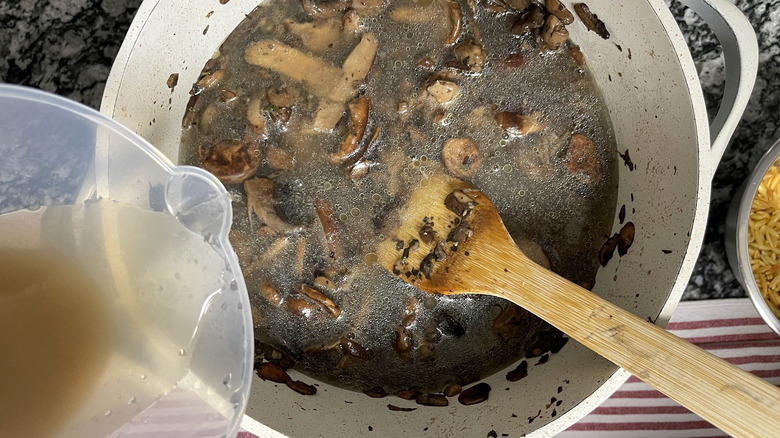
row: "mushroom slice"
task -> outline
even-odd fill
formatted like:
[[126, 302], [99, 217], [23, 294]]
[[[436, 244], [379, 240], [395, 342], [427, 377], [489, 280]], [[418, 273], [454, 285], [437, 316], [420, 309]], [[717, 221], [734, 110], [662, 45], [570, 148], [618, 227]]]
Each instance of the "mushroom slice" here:
[[476, 144], [473, 140], [466, 138], [453, 138], [446, 141], [442, 149], [442, 157], [446, 167], [450, 174], [459, 178], [473, 176], [478, 170], [482, 162], [481, 154]]
[[549, 15], [546, 20], [541, 32], [542, 48], [549, 51], [554, 51], [562, 48], [569, 35], [568, 31], [561, 20], [556, 15]]
[[348, 107], [353, 128], [353, 130], [344, 140], [341, 144], [338, 152], [331, 155], [330, 160], [331, 164], [337, 165], [351, 162], [353, 163], [360, 159], [363, 152], [365, 152], [365, 148], [359, 148], [364, 135], [367, 123], [370, 104], [369, 98], [363, 95], [349, 103]]
[[260, 284], [260, 290], [263, 296], [271, 303], [275, 306], [279, 306], [281, 304], [282, 298], [281, 294], [269, 283], [267, 281]]
[[459, 4], [455, 1], [450, 1], [448, 5], [452, 24], [452, 28], [450, 34], [445, 42], [446, 45], [451, 45], [455, 43], [459, 37], [461, 33], [463, 24], [463, 16], [462, 11]]
[[586, 135], [579, 133], [575, 133], [571, 137], [563, 159], [563, 164], [566, 170], [575, 176], [581, 182], [588, 185], [593, 186], [597, 185], [601, 180], [601, 171], [596, 153], [595, 145]]
[[328, 202], [320, 198], [313, 200], [316, 211], [324, 232], [325, 242], [330, 252], [329, 257], [334, 259], [338, 259], [342, 257], [343, 253], [338, 233], [338, 230], [335, 219], [335, 214]]
[[524, 115], [519, 113], [503, 111], [496, 114], [495, 118], [500, 127], [509, 134], [513, 136], [521, 136], [541, 131], [543, 125], [539, 123], [537, 114]]
[[434, 100], [440, 104], [446, 104], [453, 100], [460, 90], [460, 87], [454, 82], [443, 80], [437, 80], [427, 86], [426, 90], [429, 96], [431, 96]]
[[349, 8], [345, 13], [342, 19], [342, 28], [343, 32], [348, 33], [358, 33], [360, 30], [360, 17], [356, 10]]
[[486, 61], [486, 55], [481, 45], [470, 43], [464, 43], [466, 44], [461, 44], [455, 47], [454, 52], [457, 58], [473, 72], [480, 72]]
[[262, 113], [261, 100], [255, 97], [247, 106], [247, 120], [252, 131], [262, 139], [266, 139], [267, 137], [266, 121]]
[[358, 44], [348, 56], [344, 62], [342, 67], [343, 73], [343, 77], [350, 89], [354, 87], [355, 82], [364, 80], [372, 66], [376, 55], [378, 45], [376, 37], [373, 33], [367, 33], [362, 36], [361, 40]]
[[285, 22], [286, 27], [294, 34], [300, 38], [304, 46], [315, 53], [321, 54], [325, 52], [342, 38], [342, 27], [341, 20], [335, 17], [322, 18], [311, 22], [300, 23], [289, 20]]
[[240, 183], [252, 176], [259, 166], [260, 162], [260, 151], [258, 145], [252, 142], [244, 144], [236, 140], [224, 140], [212, 146], [200, 146], [198, 149], [198, 156], [205, 170], [213, 174], [222, 182], [226, 184], [231, 184]]
[[244, 187], [247, 197], [247, 208], [250, 221], [250, 229], [254, 229], [253, 213], [257, 215], [262, 221], [266, 225], [272, 230], [277, 233], [289, 233], [299, 231], [300, 228], [287, 223], [281, 219], [275, 211], [273, 203], [274, 182], [266, 178], [255, 178], [244, 182]]
[[585, 25], [587, 29], [594, 32], [604, 39], [610, 39], [610, 34], [602, 20], [600, 20], [596, 14], [592, 13], [587, 5], [583, 3], [574, 4], [575, 11]]
[[563, 4], [560, 0], [545, 0], [545, 6], [549, 13], [559, 18], [563, 24], [567, 25], [573, 23], [574, 18], [572, 14]]
[[517, 20], [513, 24], [510, 29], [510, 32], [515, 35], [522, 35], [533, 30], [540, 28], [544, 25], [545, 19], [545, 13], [541, 8], [533, 4], [532, 6], [520, 14]]
[[323, 61], [277, 41], [271, 40], [262, 40], [250, 45], [245, 54], [246, 61], [253, 65], [270, 69], [294, 80], [306, 84], [312, 94], [322, 98], [330, 98], [334, 91], [335, 86], [342, 83], [342, 70]]
[[341, 313], [341, 309], [330, 297], [305, 284], [301, 286], [300, 290], [302, 294], [319, 305], [333, 318], [337, 318]]

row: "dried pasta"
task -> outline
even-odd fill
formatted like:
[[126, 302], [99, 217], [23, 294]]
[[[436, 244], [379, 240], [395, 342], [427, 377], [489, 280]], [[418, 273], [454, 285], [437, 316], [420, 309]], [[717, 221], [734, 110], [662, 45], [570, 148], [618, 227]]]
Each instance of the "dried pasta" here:
[[777, 242], [780, 238], [780, 166], [771, 166], [760, 183], [751, 208], [748, 226], [748, 248], [752, 271], [759, 289], [770, 308], [776, 316], [780, 319], [780, 247]]

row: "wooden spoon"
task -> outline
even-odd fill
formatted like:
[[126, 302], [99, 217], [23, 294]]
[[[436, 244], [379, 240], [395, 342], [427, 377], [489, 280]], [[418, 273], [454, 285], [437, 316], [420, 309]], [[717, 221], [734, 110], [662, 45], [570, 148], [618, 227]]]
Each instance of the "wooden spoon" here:
[[[780, 437], [780, 389], [752, 375], [599, 297], [587, 290], [534, 263], [519, 250], [508, 233], [494, 205], [486, 196], [463, 181], [438, 174], [420, 183], [401, 213], [401, 224], [395, 235], [382, 242], [377, 249], [379, 263], [407, 282], [426, 292], [445, 294], [484, 294], [505, 298], [530, 311], [594, 351], [620, 366], [732, 436], [757, 437]], [[432, 222], [437, 237], [427, 244], [420, 237], [421, 227]], [[415, 251], [397, 250], [398, 238], [407, 244], [414, 239], [420, 240], [420, 247]], [[455, 248], [449, 237], [462, 239]], [[434, 252], [437, 242], [446, 242]], [[441, 259], [442, 249], [447, 258]]]

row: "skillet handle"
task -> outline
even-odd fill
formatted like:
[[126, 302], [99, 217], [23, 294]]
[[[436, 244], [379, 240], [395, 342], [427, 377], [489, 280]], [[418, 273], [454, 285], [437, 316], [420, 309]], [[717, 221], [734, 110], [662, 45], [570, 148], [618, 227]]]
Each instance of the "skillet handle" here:
[[758, 46], [755, 33], [747, 17], [734, 5], [725, 0], [680, 0], [682, 4], [688, 6], [707, 23], [716, 36], [722, 48], [725, 60], [726, 77], [723, 97], [717, 115], [710, 125], [711, 151], [709, 161], [712, 177], [725, 150], [740, 120], [751, 95], [757, 74], [758, 62]]

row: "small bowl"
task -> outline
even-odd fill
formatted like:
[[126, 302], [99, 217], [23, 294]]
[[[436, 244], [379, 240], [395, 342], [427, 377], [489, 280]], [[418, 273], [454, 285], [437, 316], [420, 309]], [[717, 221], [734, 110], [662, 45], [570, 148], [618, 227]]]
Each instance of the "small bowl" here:
[[764, 176], [773, 165], [780, 165], [780, 139], [769, 148], [769, 149], [760, 160], [753, 171], [740, 188], [732, 201], [726, 220], [725, 242], [727, 257], [732, 270], [740, 283], [747, 292], [757, 311], [774, 332], [780, 335], [780, 320], [772, 311], [760, 291], [752, 271], [748, 247], [748, 227], [751, 208], [759, 186]]

